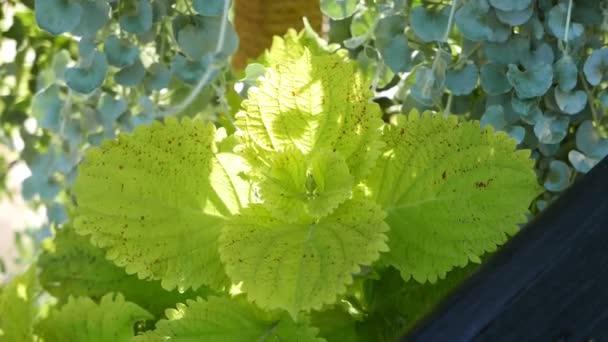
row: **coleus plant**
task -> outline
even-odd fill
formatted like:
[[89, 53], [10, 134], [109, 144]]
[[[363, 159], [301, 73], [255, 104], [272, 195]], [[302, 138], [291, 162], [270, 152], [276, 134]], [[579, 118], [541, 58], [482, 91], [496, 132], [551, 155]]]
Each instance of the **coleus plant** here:
[[[516, 142], [505, 133], [481, 128], [479, 123], [427, 112], [393, 116], [384, 121], [379, 106], [371, 100], [370, 82], [344, 51], [306, 34], [291, 31], [283, 38], [276, 38], [271, 49], [258, 61], [266, 67], [256, 86], [251, 88], [234, 121], [235, 131], [198, 120], [168, 118], [106, 142], [88, 151], [73, 189], [76, 201], [71, 224], [59, 231], [39, 260], [39, 281], [31, 272], [15, 280], [35, 289], [37, 281], [60, 302], [44, 319], [14, 328], [3, 318], [18, 299], [31, 304], [34, 295], [19, 296], [18, 286], [9, 284], [0, 295], [0, 330], [4, 334], [34, 334], [45, 341], [134, 339], [138, 341], [193, 340], [216, 341], [282, 340], [287, 341], [333, 341], [394, 339], [470, 270], [469, 262], [479, 263], [483, 255], [496, 249], [525, 222], [530, 202], [540, 191], [528, 150], [516, 150]], [[408, 308], [407, 316], [389, 305], [390, 301]], [[174, 305], [161, 320], [163, 309]]]

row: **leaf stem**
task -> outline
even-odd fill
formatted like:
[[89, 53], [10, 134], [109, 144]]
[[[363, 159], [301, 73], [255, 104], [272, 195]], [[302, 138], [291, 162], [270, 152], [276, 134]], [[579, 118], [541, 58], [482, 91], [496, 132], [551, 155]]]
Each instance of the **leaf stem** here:
[[455, 16], [455, 11], [458, 4], [458, 0], [453, 0], [453, 1], [449, 17], [448, 22], [444, 36], [442, 40], [442, 42], [447, 42], [450, 33], [452, 29], [454, 16]]
[[565, 26], [564, 39], [565, 49], [567, 52], [568, 48], [568, 40], [570, 25], [572, 8], [573, 4], [573, 0], [569, 0], [568, 5], [566, 22]]
[[[212, 77], [213, 73], [220, 69], [219, 64], [217, 63], [211, 63], [205, 71], [195, 86], [187, 97], [180, 103], [161, 112], [161, 117], [173, 115], [179, 113], [189, 106], [190, 106], [210, 80]], [[220, 53], [224, 45], [228, 18], [229, 6], [232, 1], [224, 0], [224, 6], [222, 14], [222, 21], [215, 51], [216, 55]]]

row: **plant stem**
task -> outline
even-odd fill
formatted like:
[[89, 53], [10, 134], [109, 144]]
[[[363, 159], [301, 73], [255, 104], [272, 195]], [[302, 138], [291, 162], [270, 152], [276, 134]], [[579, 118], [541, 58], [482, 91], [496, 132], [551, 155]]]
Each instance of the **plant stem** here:
[[[210, 80], [214, 72], [220, 69], [219, 64], [217, 63], [211, 63], [188, 96], [180, 103], [161, 112], [162, 117], [173, 115], [179, 113], [189, 106], [190, 106]], [[216, 55], [220, 53], [224, 45], [228, 18], [229, 7], [230, 1], [225, 0], [222, 16], [222, 22], [215, 51]]]
[[452, 29], [454, 16], [455, 16], [455, 11], [458, 4], [458, 0], [453, 0], [453, 1], [449, 17], [448, 22], [444, 36], [442, 40], [442, 42], [447, 42], [450, 33]]
[[568, 40], [571, 17], [572, 8], [573, 4], [573, 0], [569, 0], [568, 5], [566, 22], [565, 26], [564, 39], [565, 49], [567, 52], [568, 48]]

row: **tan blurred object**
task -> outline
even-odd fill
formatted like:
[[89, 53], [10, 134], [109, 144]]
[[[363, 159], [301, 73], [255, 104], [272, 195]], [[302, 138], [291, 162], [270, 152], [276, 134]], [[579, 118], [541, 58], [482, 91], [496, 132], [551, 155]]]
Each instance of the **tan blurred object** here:
[[290, 28], [301, 29], [303, 26], [302, 17], [306, 17], [316, 31], [320, 30], [322, 22], [322, 15], [320, 9], [319, 0], [236, 0], [234, 10], [234, 19], [236, 30], [240, 39], [239, 48], [232, 61], [233, 67], [242, 68], [246, 65], [247, 60], [256, 58], [271, 44], [273, 35], [282, 35]]

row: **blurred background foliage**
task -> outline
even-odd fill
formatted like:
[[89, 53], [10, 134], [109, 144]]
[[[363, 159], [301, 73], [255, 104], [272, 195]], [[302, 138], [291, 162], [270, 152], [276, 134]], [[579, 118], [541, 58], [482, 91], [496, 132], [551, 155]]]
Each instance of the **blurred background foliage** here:
[[76, 176], [78, 165], [86, 148], [169, 115], [197, 117], [224, 125], [231, 132], [232, 118], [246, 92], [265, 71], [255, 60], [270, 44], [273, 36], [283, 34], [289, 27], [302, 28], [304, 15], [310, 35], [314, 31], [345, 48], [372, 80], [377, 102], [384, 108], [386, 120], [394, 114], [428, 109], [461, 116], [463, 120], [475, 119], [511, 135], [522, 148], [532, 149], [540, 184], [547, 190], [531, 207], [533, 214], [545, 208], [559, 193], [608, 154], [606, 109], [608, 105], [608, 50], [605, 46], [608, 27], [608, 0], [300, 0], [296, 1], [194, 0], [4, 0], [0, 6], [0, 142], [0, 196], [9, 196], [4, 187], [7, 172], [24, 162], [31, 174], [22, 182], [21, 194], [33, 208], [44, 208], [47, 224], [21, 232], [16, 241], [29, 241], [22, 254], [33, 255], [37, 243], [50, 234], [50, 227], [65, 224], [72, 199], [69, 190]]

